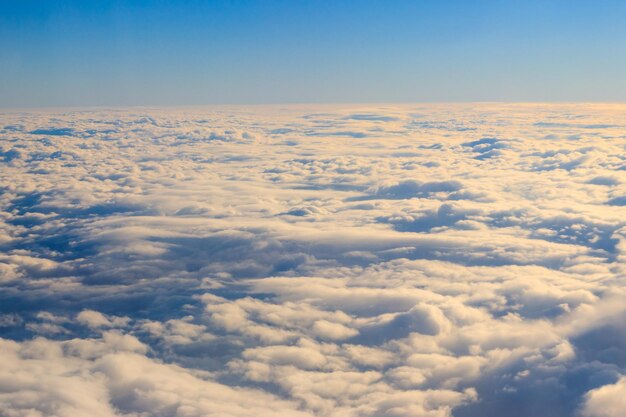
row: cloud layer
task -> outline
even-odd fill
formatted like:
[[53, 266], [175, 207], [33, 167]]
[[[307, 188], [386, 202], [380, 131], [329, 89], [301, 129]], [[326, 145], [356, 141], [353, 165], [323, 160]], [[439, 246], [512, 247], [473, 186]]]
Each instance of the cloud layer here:
[[95, 110], [4, 113], [0, 127], [0, 340], [0, 417], [159, 416], [253, 416], [401, 417], [556, 416], [612, 417], [623, 415], [626, 372], [626, 266], [626, 144], [624, 107], [613, 105], [484, 105], [345, 106]]

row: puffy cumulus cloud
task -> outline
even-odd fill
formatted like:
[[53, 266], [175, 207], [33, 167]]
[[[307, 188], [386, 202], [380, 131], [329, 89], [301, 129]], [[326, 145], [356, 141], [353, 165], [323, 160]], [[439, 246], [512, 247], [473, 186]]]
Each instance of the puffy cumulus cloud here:
[[455, 180], [447, 181], [435, 181], [423, 183], [415, 180], [405, 180], [396, 184], [388, 185], [382, 185], [375, 188], [374, 195], [379, 198], [400, 199], [405, 199], [417, 197], [427, 197], [439, 195], [447, 195], [452, 192], [459, 191], [462, 187], [461, 183]]
[[325, 320], [319, 320], [314, 323], [312, 330], [313, 334], [323, 339], [336, 340], [341, 340], [358, 334], [358, 331], [350, 328], [340, 323], [336, 323]]
[[253, 414], [261, 416], [277, 416], [287, 414], [304, 417], [311, 414], [297, 410], [295, 403], [282, 400], [258, 390], [234, 388], [218, 383], [206, 372], [189, 370], [173, 365], [168, 365], [145, 356], [146, 347], [130, 335], [109, 334], [102, 339], [74, 339], [63, 342], [53, 341], [41, 338], [21, 343], [2, 339], [0, 353], [4, 365], [0, 371], [1, 386], [0, 401], [3, 416], [46, 416], [75, 417], [87, 415], [114, 417], [146, 415], [173, 416], [246, 416]]
[[127, 317], [109, 317], [97, 311], [89, 310], [82, 310], [76, 317], [76, 321], [90, 328], [99, 328], [122, 327], [126, 325], [130, 319]]
[[0, 129], [0, 338], [0, 415], [5, 416], [286, 416], [358, 417], [405, 416], [467, 417], [496, 416], [612, 417], [623, 414], [626, 337], [624, 298], [626, 248], [624, 107], [619, 105], [477, 105], [307, 106], [4, 112]]
[[588, 392], [585, 397], [585, 403], [583, 411], [583, 415], [587, 417], [613, 417], [622, 416], [626, 411], [626, 405], [624, 401], [626, 394], [626, 378], [623, 377], [614, 384], [608, 384]]
[[152, 337], [163, 340], [166, 344], [175, 345], [184, 345], [193, 343], [196, 341], [211, 340], [215, 337], [207, 330], [206, 326], [192, 323], [194, 316], [187, 316], [180, 319], [171, 319], [164, 322], [149, 320], [142, 320], [139, 325], [140, 329]]

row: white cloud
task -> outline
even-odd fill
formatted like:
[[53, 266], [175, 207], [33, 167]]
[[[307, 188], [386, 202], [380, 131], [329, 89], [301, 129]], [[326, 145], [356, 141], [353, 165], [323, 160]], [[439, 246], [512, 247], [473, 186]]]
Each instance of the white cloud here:
[[613, 384], [608, 384], [592, 390], [586, 394], [585, 403], [583, 410], [583, 415], [587, 417], [616, 417], [623, 416], [626, 411], [626, 405], [624, 401], [626, 394], [626, 378], [622, 377], [620, 380]]
[[[145, 414], [171, 416], [248, 416], [252, 414], [262, 416], [279, 416], [286, 412], [291, 415], [304, 417], [311, 414], [298, 411], [294, 404], [256, 390], [232, 388], [212, 381], [209, 375], [199, 371], [195, 372], [173, 365], [168, 365], [143, 356], [144, 351], [136, 340], [128, 339], [121, 343], [123, 339], [131, 336], [118, 336], [96, 340], [70, 341], [63, 343], [42, 339], [38, 339], [20, 344], [11, 341], [1, 340], [0, 355], [4, 364], [0, 373], [3, 389], [0, 395], [0, 407], [4, 416], [44, 416], [77, 417], [86, 415], [118, 417]], [[100, 350], [99, 354], [94, 357], [94, 349]]]
[[128, 323], [130, 319], [127, 317], [107, 316], [97, 311], [91, 310], [83, 310], [76, 316], [76, 320], [80, 323], [88, 327], [93, 328], [99, 328], [122, 327]]
[[241, 108], [131, 109], [5, 113], [0, 131], [0, 321], [5, 368], [0, 371], [0, 416], [250, 416], [315, 415], [325, 417], [536, 415], [536, 409], [554, 417], [618, 415], [626, 371], [624, 307], [626, 221], [623, 214], [626, 114], [620, 105], [465, 105], [339, 106], [293, 106]]

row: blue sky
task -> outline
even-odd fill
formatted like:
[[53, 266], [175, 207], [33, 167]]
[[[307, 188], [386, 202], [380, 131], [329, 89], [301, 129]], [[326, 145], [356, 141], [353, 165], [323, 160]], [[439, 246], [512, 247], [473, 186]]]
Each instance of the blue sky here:
[[245, 103], [493, 101], [626, 101], [626, 2], [612, 1], [322, 1], [57, 1], [1, 0], [0, 13], [0, 107], [107, 105], [163, 105]]

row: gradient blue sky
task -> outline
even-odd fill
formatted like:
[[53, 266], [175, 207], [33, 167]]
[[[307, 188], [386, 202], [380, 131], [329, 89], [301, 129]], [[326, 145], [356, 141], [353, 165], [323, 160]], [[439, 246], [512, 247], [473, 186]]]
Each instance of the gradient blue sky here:
[[469, 1], [358, 1], [354, 0], [284, 1], [58, 1], [0, 0], [0, 107], [104, 105], [160, 105], [246, 103], [490, 101], [626, 101], [626, 1]]

